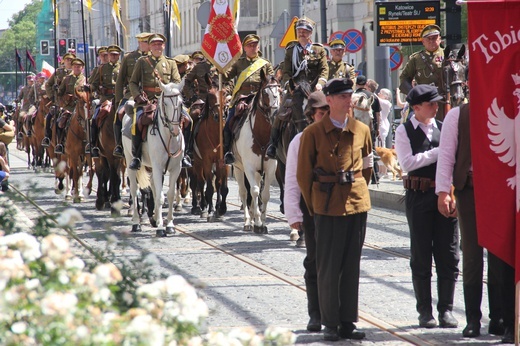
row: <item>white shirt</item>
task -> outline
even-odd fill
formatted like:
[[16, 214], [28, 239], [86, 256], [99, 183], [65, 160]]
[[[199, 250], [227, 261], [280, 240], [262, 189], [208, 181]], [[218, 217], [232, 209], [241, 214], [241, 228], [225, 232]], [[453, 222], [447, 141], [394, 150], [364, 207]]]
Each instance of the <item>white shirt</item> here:
[[[395, 147], [400, 165], [406, 172], [408, 172], [427, 166], [436, 162], [438, 157], [439, 148], [433, 148], [430, 150], [414, 155], [411, 146], [410, 140], [408, 137], [404, 124], [400, 124], [396, 131]], [[414, 114], [410, 120], [414, 128], [420, 127], [430, 141], [432, 140], [433, 133], [433, 129], [438, 127], [436, 121], [432, 118], [428, 124], [426, 125], [418, 121]]]
[[[387, 137], [388, 133], [389, 133], [390, 125], [388, 118], [392, 105], [393, 104], [389, 101], [383, 98], [379, 98], [380, 103], [381, 107], [381, 123], [379, 127], [380, 136], [381, 136], [383, 140]], [[384, 147], [384, 142], [383, 145]]]
[[284, 199], [284, 207], [285, 215], [290, 226], [291, 225], [297, 222], [303, 222], [303, 214], [300, 208], [301, 189], [298, 184], [296, 176], [299, 149], [300, 145], [300, 139], [303, 132], [299, 132], [290, 143], [288, 148], [286, 160], [285, 182]]
[[436, 193], [445, 192], [450, 193], [456, 154], [458, 146], [458, 125], [460, 114], [460, 107], [455, 107], [448, 112], [443, 122], [443, 125], [441, 133], [436, 175]]

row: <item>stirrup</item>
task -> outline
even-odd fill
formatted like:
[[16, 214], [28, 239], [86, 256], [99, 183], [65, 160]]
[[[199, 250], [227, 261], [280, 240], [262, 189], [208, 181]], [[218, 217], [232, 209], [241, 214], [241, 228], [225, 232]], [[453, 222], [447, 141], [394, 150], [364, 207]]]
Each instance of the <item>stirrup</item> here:
[[18, 132], [17, 138], [20, 140], [24, 139], [23, 138], [23, 133], [22, 132]]
[[236, 160], [233, 153], [230, 151], [226, 152], [224, 159], [225, 164], [233, 164]]
[[55, 148], [54, 153], [59, 154], [63, 154], [64, 148], [62, 144], [57, 144]]
[[91, 157], [94, 158], [98, 158], [100, 157], [99, 152], [99, 148], [97, 147], [93, 147], [91, 150]]
[[182, 167], [185, 168], [190, 168], [192, 167], [191, 160], [189, 156], [185, 155], [182, 160]]
[[50, 145], [50, 139], [48, 137], [44, 137], [41, 143], [41, 146], [44, 147], [49, 147]]
[[120, 157], [124, 157], [124, 153], [123, 148], [121, 145], [117, 145], [114, 149], [113, 152], [113, 156]]
[[141, 161], [140, 158], [134, 157], [131, 162], [128, 168], [133, 170], [137, 170], [140, 169], [141, 165]]
[[276, 159], [276, 155], [277, 147], [272, 144], [270, 144], [267, 149], [266, 152], [266, 156], [271, 159]]
[[91, 152], [90, 143], [87, 143], [85, 147], [85, 154], [90, 154]]

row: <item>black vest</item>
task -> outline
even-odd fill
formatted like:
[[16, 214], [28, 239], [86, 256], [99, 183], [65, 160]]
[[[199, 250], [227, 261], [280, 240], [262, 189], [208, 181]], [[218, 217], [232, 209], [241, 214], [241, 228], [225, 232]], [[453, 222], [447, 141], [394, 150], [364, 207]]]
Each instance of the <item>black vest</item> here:
[[[441, 122], [436, 119], [437, 127], [433, 127], [432, 139], [430, 142], [419, 125], [415, 130], [411, 121], [407, 121], [404, 125], [411, 145], [413, 155], [427, 151], [439, 146], [440, 138], [440, 133], [442, 126]], [[436, 162], [427, 166], [408, 172], [408, 176], [415, 176], [429, 178], [435, 181], [436, 169]]]

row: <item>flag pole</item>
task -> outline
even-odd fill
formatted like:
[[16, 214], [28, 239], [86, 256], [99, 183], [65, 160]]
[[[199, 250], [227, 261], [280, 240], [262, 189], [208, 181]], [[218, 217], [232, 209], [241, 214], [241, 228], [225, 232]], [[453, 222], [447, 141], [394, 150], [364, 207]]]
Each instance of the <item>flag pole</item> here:
[[15, 45], [15, 47], [15, 100], [18, 99], [18, 65], [17, 49]]
[[84, 51], [83, 53], [85, 66], [84, 73], [86, 80], [88, 80], [89, 67], [88, 58], [88, 51], [85, 47], [87, 41], [86, 38], [85, 21], [83, 0], [82, 1], [81, 11], [82, 29], [82, 34]]
[[220, 71], [218, 75], [219, 77], [219, 156], [220, 162], [223, 162], [224, 153], [223, 150], [223, 113], [224, 101], [223, 80], [223, 75]]

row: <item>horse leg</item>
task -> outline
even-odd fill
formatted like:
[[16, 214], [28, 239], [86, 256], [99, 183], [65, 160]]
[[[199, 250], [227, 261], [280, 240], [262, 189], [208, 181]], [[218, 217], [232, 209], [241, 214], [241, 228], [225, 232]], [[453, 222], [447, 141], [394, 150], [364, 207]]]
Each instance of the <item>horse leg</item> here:
[[219, 205], [218, 206], [218, 216], [220, 216], [224, 215], [227, 211], [227, 207], [226, 200], [229, 190], [227, 183], [227, 175], [225, 167], [224, 169], [220, 170], [220, 181], [221, 179], [220, 190], [221, 200]]
[[119, 172], [119, 160], [114, 160], [110, 166], [110, 175], [111, 197], [111, 214], [114, 218], [120, 216], [120, 212], [122, 204], [120, 194], [120, 190], [121, 180]]
[[281, 202], [280, 207], [280, 211], [283, 215], [284, 213], [284, 195], [285, 175], [285, 164], [278, 160], [278, 163], [276, 173], [276, 179], [278, 183], [280, 190], [280, 200]]
[[239, 194], [243, 208], [244, 214], [244, 224], [243, 231], [252, 231], [251, 218], [249, 211], [249, 205], [247, 200], [248, 198], [248, 192], [245, 185], [245, 175], [243, 171], [241, 171], [235, 167], [235, 175], [239, 188]]
[[139, 206], [137, 194], [137, 183], [136, 172], [132, 170], [129, 170], [128, 173], [130, 189], [130, 197], [132, 201], [131, 209], [133, 210], [132, 221], [132, 227], [131, 232], [139, 232], [142, 230], [141, 228], [139, 212], [138, 210]]
[[163, 179], [161, 167], [157, 166], [152, 168], [152, 176], [154, 196], [155, 209], [154, 210], [154, 218], [157, 225], [156, 236], [159, 237], [166, 237], [166, 233], [163, 228], [162, 207], [162, 179]]
[[197, 176], [193, 175], [190, 180], [190, 187], [192, 191], [192, 203], [191, 214], [194, 215], [200, 215], [201, 211], [201, 209], [199, 205], [198, 183], [197, 179], [199, 178]]
[[213, 206], [213, 202], [212, 200], [214, 192], [213, 180], [213, 176], [212, 174], [208, 174], [206, 180], [206, 184], [205, 199], [208, 207], [207, 216], [207, 222], [211, 222], [215, 221]]
[[169, 203], [168, 204], [167, 224], [165, 230], [167, 234], [175, 234], [174, 224], [173, 219], [173, 207], [176, 191], [176, 184], [177, 178], [180, 172], [180, 168], [175, 167], [170, 173], [168, 193], [167, 194]]
[[250, 181], [251, 187], [250, 191], [252, 200], [251, 207], [253, 218], [254, 227], [253, 229], [255, 233], [263, 233], [261, 229], [262, 223], [259, 204], [260, 186], [262, 178], [259, 173], [253, 172], [249, 172], [248, 179]]

